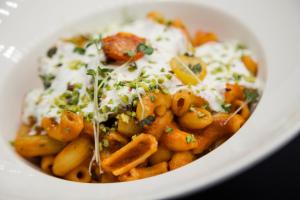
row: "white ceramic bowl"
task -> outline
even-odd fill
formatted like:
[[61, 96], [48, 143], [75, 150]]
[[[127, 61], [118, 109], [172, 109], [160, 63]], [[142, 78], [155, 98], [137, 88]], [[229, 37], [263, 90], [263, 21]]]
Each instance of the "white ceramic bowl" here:
[[[296, 20], [300, 18], [299, 1], [253, 1], [227, 0], [225, 4], [222, 0], [193, 1], [187, 0], [150, 1], [145, 0], [141, 1], [128, 0], [118, 1], [101, 1], [97, 0], [83, 1], [60, 0], [38, 1], [11, 0], [0, 2], [0, 133], [0, 199], [8, 199], [12, 200], [21, 199], [118, 199], [154, 199], [178, 196], [190, 191], [207, 187], [230, 176], [250, 166], [277, 149], [295, 136], [300, 126], [300, 88], [300, 69], [298, 58], [300, 39], [300, 29]], [[190, 30], [201, 28], [215, 32], [223, 39], [239, 39], [243, 41], [257, 54], [260, 67], [259, 76], [264, 84], [262, 98], [256, 110], [241, 130], [217, 149], [183, 168], [158, 176], [128, 183], [98, 184], [84, 184], [67, 181], [43, 174], [15, 153], [9, 144], [9, 140], [13, 139], [18, 125], [23, 96], [26, 92], [40, 83], [37, 77], [37, 59], [54, 40], [64, 34], [93, 30], [122, 17], [122, 13], [126, 12], [131, 15], [142, 16], [150, 10], [158, 10], [170, 17], [178, 17], [187, 23]]]

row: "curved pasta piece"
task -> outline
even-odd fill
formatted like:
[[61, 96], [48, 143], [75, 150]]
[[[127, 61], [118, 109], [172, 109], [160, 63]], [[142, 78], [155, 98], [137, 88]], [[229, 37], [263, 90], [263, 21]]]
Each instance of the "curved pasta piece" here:
[[167, 162], [162, 162], [149, 167], [145, 167], [135, 168], [131, 169], [128, 173], [121, 175], [118, 177], [120, 181], [130, 181], [134, 180], [141, 179], [157, 175], [164, 173], [168, 171], [168, 166]]
[[53, 173], [58, 176], [63, 176], [78, 166], [91, 155], [91, 151], [93, 146], [91, 140], [87, 137], [81, 136], [76, 139], [67, 145], [55, 158], [53, 166]]
[[111, 132], [104, 137], [108, 142], [109, 148], [111, 152], [113, 152], [119, 149], [128, 143], [128, 139], [126, 138], [120, 134], [116, 132]]
[[183, 22], [179, 19], [170, 20], [166, 20], [162, 14], [158, 12], [154, 11], [152, 11], [147, 14], [147, 16], [148, 18], [160, 24], [166, 24], [173, 27], [178, 28], [182, 31], [188, 40], [192, 40], [191, 39], [190, 35], [186, 27]]
[[[185, 151], [193, 149], [197, 147], [198, 146], [197, 142], [194, 138], [193, 134], [188, 133], [180, 130], [173, 125], [169, 125], [166, 129], [167, 132], [166, 132], [162, 135], [160, 140], [164, 146], [173, 151]], [[170, 130], [172, 131], [167, 131]]]
[[147, 14], [147, 18], [148, 18], [161, 24], [165, 23], [165, 19], [163, 15], [160, 13], [156, 11], [151, 11]]
[[208, 104], [208, 102], [204, 99], [201, 97], [194, 95], [191, 91], [185, 90], [179, 90], [173, 95], [172, 100], [172, 105], [171, 107], [174, 114], [179, 117], [181, 116], [189, 110], [192, 105], [198, 107], [200, 107]]
[[248, 70], [249, 70], [252, 75], [256, 76], [257, 74], [257, 63], [249, 56], [245, 55], [244, 54], [241, 58], [242, 61]]
[[155, 114], [156, 107], [157, 108], [163, 109], [160, 107], [165, 107], [165, 110], [168, 110], [171, 106], [171, 96], [168, 94], [164, 94], [160, 92], [158, 93], [150, 93], [142, 97], [142, 102], [138, 102], [136, 110], [137, 119], [140, 121], [150, 116]]
[[42, 122], [42, 126], [49, 136], [59, 141], [66, 142], [71, 141], [78, 137], [84, 127], [83, 120], [82, 116], [78, 115], [75, 113], [68, 111], [64, 111], [61, 116], [61, 120], [60, 124], [57, 124], [54, 119], [50, 118], [43, 118]]
[[22, 123], [19, 128], [17, 132], [17, 137], [21, 137], [28, 136], [28, 134], [30, 131], [31, 127], [28, 125]]
[[150, 164], [153, 165], [157, 164], [161, 162], [168, 162], [171, 158], [173, 153], [167, 148], [162, 145], [159, 145], [157, 151], [150, 156], [149, 159]]
[[171, 123], [173, 119], [173, 115], [171, 111], [167, 111], [164, 116], [158, 117], [156, 117], [153, 123], [147, 128], [146, 133], [149, 134], [153, 135], [158, 141], [159, 139], [165, 130], [166, 126]]
[[52, 155], [48, 155], [50, 156], [43, 156], [41, 161], [41, 165], [40, 165], [42, 170], [46, 173], [48, 174], [52, 174], [52, 169], [54, 161], [54, 156]]
[[192, 44], [196, 47], [204, 44], [210, 42], [214, 42], [218, 41], [218, 39], [217, 35], [211, 32], [207, 32], [197, 31], [192, 41]]
[[136, 134], [141, 132], [142, 130], [142, 129], [136, 122], [133, 117], [127, 116], [128, 118], [128, 120], [124, 120], [121, 116], [118, 120], [118, 125], [117, 130], [122, 134], [128, 137], [130, 137]]
[[15, 141], [15, 148], [17, 152], [21, 155], [25, 157], [29, 157], [42, 156], [55, 154], [59, 152], [64, 148], [65, 144], [65, 143], [60, 142], [51, 138], [46, 135], [33, 135], [35, 136], [31, 136], [17, 137]]
[[90, 40], [88, 36], [86, 35], [79, 35], [74, 37], [63, 39], [65, 42], [69, 42], [79, 47], [83, 48], [88, 41]]
[[185, 113], [180, 117], [178, 119], [180, 126], [187, 129], [202, 129], [206, 127], [214, 121], [210, 112], [203, 108], [196, 108], [196, 106], [193, 110]]
[[90, 136], [90, 137], [94, 137], [94, 133], [93, 124], [91, 121], [88, 121], [84, 120], [84, 126], [82, 132]]
[[172, 109], [173, 113], [177, 116], [181, 116], [186, 112], [187, 112], [192, 104], [191, 91], [181, 90], [177, 92], [173, 95], [172, 102]]
[[63, 177], [66, 179], [71, 181], [87, 183], [91, 182], [92, 178], [89, 172], [89, 162], [85, 162], [84, 160], [84, 162], [72, 170], [67, 174]]
[[239, 114], [246, 120], [248, 119], [251, 113], [250, 112], [249, 106], [246, 104], [244, 104], [244, 101], [239, 100], [235, 100], [232, 105], [232, 112], [233, 112], [238, 109], [238, 108], [242, 106], [242, 108], [238, 114]]
[[169, 166], [170, 170], [173, 170], [183, 166], [191, 162], [195, 159], [195, 156], [189, 151], [184, 151], [182, 152], [178, 152], [174, 153], [174, 154], [169, 162]]
[[107, 172], [103, 172], [105, 173], [101, 174], [100, 182], [103, 183], [110, 183], [117, 182], [119, 181], [117, 176], [115, 176], [111, 173]]
[[102, 166], [104, 170], [104, 171], [111, 172], [116, 176], [123, 174], [127, 172], [131, 169], [135, 167], [143, 162], [151, 155], [157, 150], [157, 143], [156, 139], [152, 136], [147, 134], [141, 134], [138, 136], [126, 145], [117, 151], [115, 152], [109, 157], [102, 162]]
[[226, 83], [225, 93], [224, 95], [226, 104], [227, 103], [231, 103], [236, 100], [243, 100], [244, 97], [243, 90], [238, 84], [232, 84]]
[[198, 144], [198, 145], [193, 151], [193, 153], [198, 154], [202, 153], [207, 150], [209, 149], [209, 147], [219, 140], [225, 137], [229, 137], [237, 131], [238, 131], [245, 121], [241, 116], [237, 114], [237, 115], [233, 116], [227, 124], [223, 123], [228, 119], [230, 115], [228, 114], [223, 113], [219, 113], [219, 114], [214, 115], [214, 122], [204, 130], [202, 134], [197, 135], [196, 137]]

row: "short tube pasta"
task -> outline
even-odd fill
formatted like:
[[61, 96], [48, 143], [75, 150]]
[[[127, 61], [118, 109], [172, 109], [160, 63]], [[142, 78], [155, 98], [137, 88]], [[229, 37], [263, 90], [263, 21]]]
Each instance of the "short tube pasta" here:
[[168, 94], [164, 94], [160, 92], [158, 93], [150, 93], [146, 95], [142, 98], [142, 101], [138, 103], [136, 110], [137, 119], [140, 121], [150, 116], [155, 114], [155, 109], [157, 108], [162, 109], [162, 107], [165, 107], [166, 110], [170, 108], [171, 106], [171, 96]]
[[239, 100], [235, 100], [233, 103], [232, 108], [233, 113], [236, 110], [240, 107], [242, 107], [240, 112], [239, 113], [246, 121], [249, 118], [250, 114], [250, 110], [248, 105], [243, 101]]
[[185, 91], [179, 91], [173, 95], [172, 102], [172, 109], [173, 113], [177, 116], [181, 116], [186, 112], [188, 111], [192, 103], [192, 99], [190, 93], [191, 92]]
[[29, 136], [17, 137], [14, 144], [16, 151], [21, 155], [25, 157], [32, 157], [50, 155], [55, 154], [59, 152], [64, 148], [65, 144], [65, 143], [60, 142], [51, 138], [46, 135], [35, 135], [33, 136]]
[[73, 140], [77, 137], [78, 137], [82, 130], [84, 126], [83, 120], [81, 116], [69, 111], [64, 111], [61, 116], [61, 120], [60, 124], [56, 123], [53, 118], [44, 118], [42, 121], [42, 127], [45, 129], [49, 136], [55, 139], [63, 142], [67, 142]]
[[189, 129], [202, 129], [206, 127], [214, 121], [210, 112], [203, 108], [198, 108], [194, 107], [193, 109], [185, 113], [180, 117], [178, 118], [180, 126]]
[[171, 123], [173, 119], [173, 115], [172, 112], [169, 111], [165, 113], [165, 115], [158, 117], [157, 116], [154, 122], [153, 122], [149, 128], [147, 128], [146, 133], [149, 134], [153, 135], [158, 141], [159, 139], [165, 130], [166, 126]]
[[227, 103], [231, 103], [235, 100], [242, 100], [244, 98], [243, 89], [237, 84], [231, 84], [227, 83], [226, 85], [224, 97], [225, 97], [225, 102]]
[[164, 145], [166, 147], [172, 151], [185, 151], [193, 149], [197, 147], [197, 142], [195, 139], [193, 134], [182, 131], [177, 128], [173, 125], [169, 125], [166, 129], [165, 133], [162, 136], [161, 141]]
[[244, 63], [246, 67], [252, 74], [252, 75], [256, 76], [257, 74], [257, 64], [251, 57], [247, 55], [243, 55], [241, 58], [242, 62]]
[[162, 145], [159, 145], [157, 151], [149, 157], [149, 161], [151, 165], [154, 165], [158, 163], [166, 161], [167, 163], [171, 158], [173, 153], [167, 148]]
[[92, 178], [89, 172], [89, 162], [84, 162], [77, 167], [72, 170], [67, 174], [64, 177], [65, 179], [73, 181], [87, 183], [91, 182]]
[[129, 116], [125, 115], [127, 117], [119, 117], [118, 122], [117, 130], [122, 134], [126, 136], [130, 137], [136, 134], [141, 132], [142, 129], [138, 125], [134, 118]]
[[109, 157], [102, 162], [102, 166], [105, 171], [110, 172], [111, 172], [116, 176], [123, 174], [145, 161], [145, 160], [157, 150], [157, 143], [156, 139], [152, 136], [147, 134], [140, 134], [140, 135], [123, 147], [114, 153]]
[[220, 139], [231, 136], [233, 134], [241, 127], [244, 122], [244, 119], [239, 115], [238, 114], [234, 116], [225, 124], [224, 123], [229, 117], [231, 115], [223, 113], [222, 114], [218, 114], [214, 115], [214, 122], [209, 126], [200, 134], [196, 136], [196, 138], [198, 145], [194, 150], [193, 148], [193, 153], [198, 154], [202, 153], [207, 150], [212, 145]]
[[63, 176], [78, 166], [91, 155], [92, 145], [92, 143], [89, 138], [83, 136], [76, 139], [67, 145], [55, 158], [53, 166], [53, 173], [58, 176]]
[[185, 151], [181, 152], [176, 152], [172, 157], [169, 163], [169, 166], [170, 170], [173, 170], [183, 166], [191, 162], [195, 159], [195, 156], [189, 151]]
[[129, 181], [146, 178], [149, 177], [164, 173], [168, 171], [168, 166], [167, 162], [162, 162], [149, 167], [133, 168], [127, 173], [119, 176], [119, 180], [122, 181]]
[[46, 156], [42, 157], [41, 164], [41, 169], [48, 174], [52, 174], [52, 169], [54, 161], [54, 158], [56, 158], [52, 155], [48, 156]]

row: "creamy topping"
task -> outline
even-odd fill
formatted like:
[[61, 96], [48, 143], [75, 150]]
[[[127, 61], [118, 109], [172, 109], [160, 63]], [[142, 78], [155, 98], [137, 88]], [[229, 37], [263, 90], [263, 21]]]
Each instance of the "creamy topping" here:
[[[44, 117], [52, 117], [59, 121], [60, 115], [63, 109], [68, 109], [79, 113], [83, 113], [85, 117], [89, 118], [94, 114], [93, 95], [93, 77], [88, 73], [99, 70], [105, 75], [101, 79], [103, 86], [99, 89], [100, 93], [99, 108], [102, 117], [100, 121], [106, 121], [109, 115], [117, 113], [130, 105], [136, 104], [140, 96], [151, 90], [159, 89], [172, 94], [181, 89], [189, 88], [197, 95], [204, 97], [208, 102], [211, 109], [215, 111], [223, 111], [225, 83], [237, 83], [246, 87], [255, 88], [259, 86], [255, 77], [251, 75], [239, 57], [243, 55], [251, 55], [250, 51], [244, 48], [237, 42], [214, 42], [208, 43], [196, 48], [195, 56], [200, 57], [207, 65], [207, 73], [204, 79], [199, 84], [191, 86], [182, 85], [182, 83], [171, 70], [170, 61], [173, 57], [181, 55], [188, 51], [189, 45], [185, 36], [180, 29], [160, 24], [147, 19], [141, 19], [129, 24], [112, 26], [102, 33], [102, 37], [108, 36], [120, 32], [129, 32], [146, 39], [146, 44], [153, 48], [153, 53], [144, 56], [135, 62], [126, 63], [121, 66], [108, 65], [104, 63], [105, 57], [102, 51], [98, 51], [94, 43], [82, 49], [78, 49], [74, 44], [62, 40], [57, 42], [48, 54], [41, 58], [39, 72], [44, 84], [45, 89], [36, 89], [27, 94], [22, 118], [25, 123], [28, 123], [28, 119], [31, 115], [37, 120], [36, 125], [40, 125], [41, 121]], [[103, 63], [99, 67], [99, 62]], [[100, 34], [95, 34], [94, 37]]]

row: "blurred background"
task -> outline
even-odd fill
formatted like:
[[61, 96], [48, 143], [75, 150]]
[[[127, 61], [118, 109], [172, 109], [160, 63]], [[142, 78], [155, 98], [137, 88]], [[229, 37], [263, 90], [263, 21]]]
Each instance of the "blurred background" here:
[[238, 175], [217, 185], [200, 192], [195, 192], [184, 197], [187, 198], [198, 198], [202, 200], [209, 200], [221, 197], [223, 199], [264, 199], [295, 199], [295, 197], [299, 196], [300, 170], [300, 136], [299, 136], [284, 147], [253, 167]]

